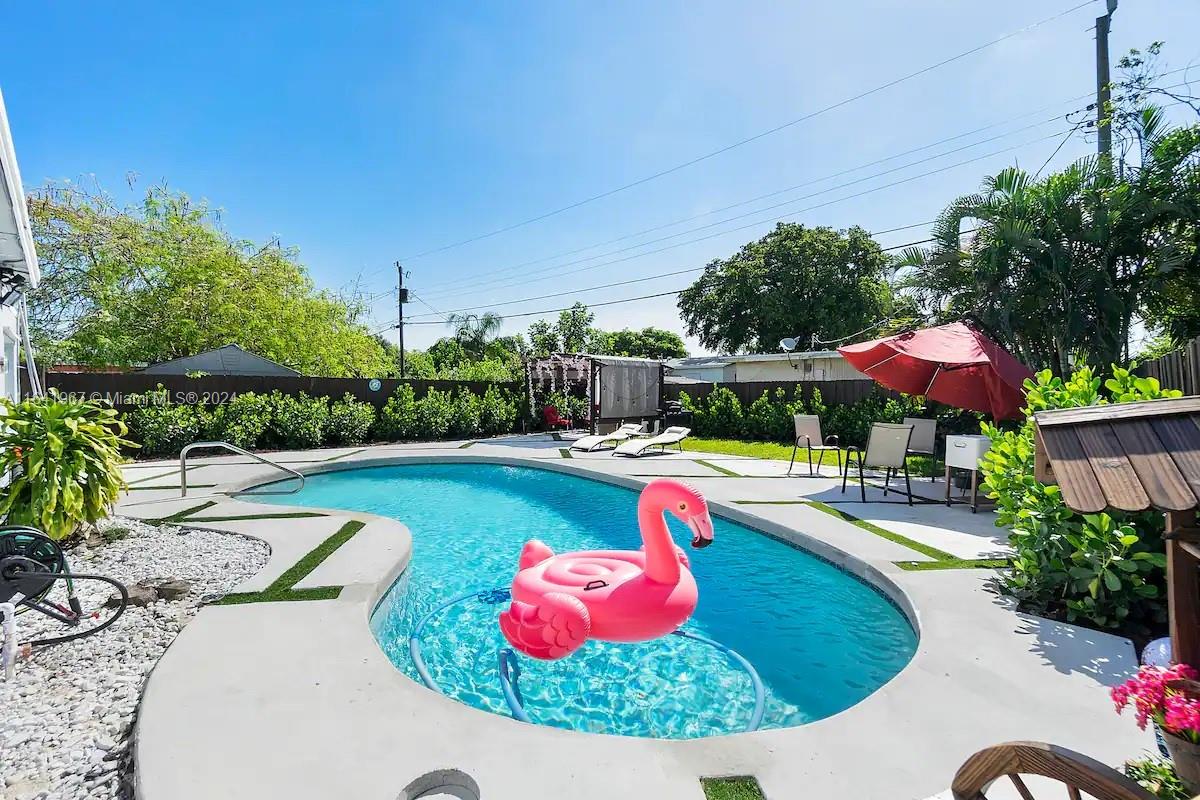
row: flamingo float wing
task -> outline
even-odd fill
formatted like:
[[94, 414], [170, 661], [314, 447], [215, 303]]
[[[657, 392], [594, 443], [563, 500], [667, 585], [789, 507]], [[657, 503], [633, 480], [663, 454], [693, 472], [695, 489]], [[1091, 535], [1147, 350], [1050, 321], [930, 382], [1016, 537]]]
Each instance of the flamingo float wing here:
[[565, 593], [551, 592], [540, 597], [537, 605], [515, 600], [499, 618], [500, 627], [504, 636], [513, 647], [529, 656], [544, 660], [553, 660], [564, 657], [582, 646], [589, 636], [591, 624], [587, 607], [578, 599]]

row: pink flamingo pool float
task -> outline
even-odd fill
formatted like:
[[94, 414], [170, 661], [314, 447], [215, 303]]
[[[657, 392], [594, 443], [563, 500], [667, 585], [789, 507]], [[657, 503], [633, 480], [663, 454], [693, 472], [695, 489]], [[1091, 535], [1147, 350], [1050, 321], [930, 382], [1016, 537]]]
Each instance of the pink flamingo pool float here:
[[673, 543], [663, 512], [671, 512], [693, 530], [692, 548], [704, 548], [714, 541], [713, 526], [704, 497], [694, 489], [675, 480], [658, 479], [646, 485], [638, 501], [638, 521], [644, 547], [638, 551], [610, 550], [573, 552], [557, 555], [541, 541], [531, 540], [524, 545], [511, 589], [512, 605], [498, 618], [503, 635], [514, 648], [530, 657], [546, 660], [560, 659], [581, 647], [589, 638], [618, 642], [646, 641], [674, 632], [693, 614], [699, 595], [686, 554]]

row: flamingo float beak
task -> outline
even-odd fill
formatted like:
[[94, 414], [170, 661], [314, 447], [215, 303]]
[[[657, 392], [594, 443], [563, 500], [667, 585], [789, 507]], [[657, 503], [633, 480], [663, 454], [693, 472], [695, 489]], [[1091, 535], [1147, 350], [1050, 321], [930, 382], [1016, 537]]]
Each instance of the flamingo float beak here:
[[714, 530], [711, 518], [707, 511], [689, 517], [685, 522], [694, 534], [690, 545], [696, 549], [702, 549], [712, 544], [714, 540]]

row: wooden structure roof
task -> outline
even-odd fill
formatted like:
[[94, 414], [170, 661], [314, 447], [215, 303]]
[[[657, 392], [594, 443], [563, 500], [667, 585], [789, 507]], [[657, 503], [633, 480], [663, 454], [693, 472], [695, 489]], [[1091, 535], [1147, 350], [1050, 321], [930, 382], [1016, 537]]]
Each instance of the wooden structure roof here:
[[1059, 484], [1065, 505], [1081, 513], [1097, 513], [1109, 508], [1132, 512], [1154, 508], [1164, 512], [1182, 512], [1200, 508], [1200, 397], [1184, 397], [1121, 404], [1103, 405], [1038, 412], [1034, 417], [1037, 428], [1036, 478], [1042, 483]]

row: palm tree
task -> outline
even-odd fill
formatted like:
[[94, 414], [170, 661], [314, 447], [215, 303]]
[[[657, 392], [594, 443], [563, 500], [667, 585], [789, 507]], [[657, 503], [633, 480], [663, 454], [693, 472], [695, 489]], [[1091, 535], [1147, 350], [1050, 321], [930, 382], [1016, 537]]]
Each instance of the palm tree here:
[[[1082, 159], [1059, 173], [1040, 179], [1014, 167], [987, 179], [979, 193], [958, 198], [940, 215], [933, 232], [934, 241], [928, 248], [910, 248], [901, 255], [902, 283], [935, 315], [949, 318], [974, 317], [1026, 363], [1065, 374], [1075, 359], [1103, 365], [1126, 360], [1132, 321], [1147, 311], [1174, 271], [1198, 264], [1194, 242], [1200, 202], [1195, 193], [1196, 158], [1200, 155], [1200, 134], [1196, 129], [1164, 130], [1158, 112], [1147, 110], [1138, 129], [1140, 162], [1118, 176], [1095, 158]], [[1180, 176], [1191, 175], [1191, 191], [1180, 191]]]
[[450, 314], [447, 318], [447, 324], [454, 330], [454, 337], [467, 353], [479, 360], [485, 356], [488, 345], [495, 337], [503, 325], [503, 318], [495, 313], [487, 312], [481, 315], [473, 314]]

